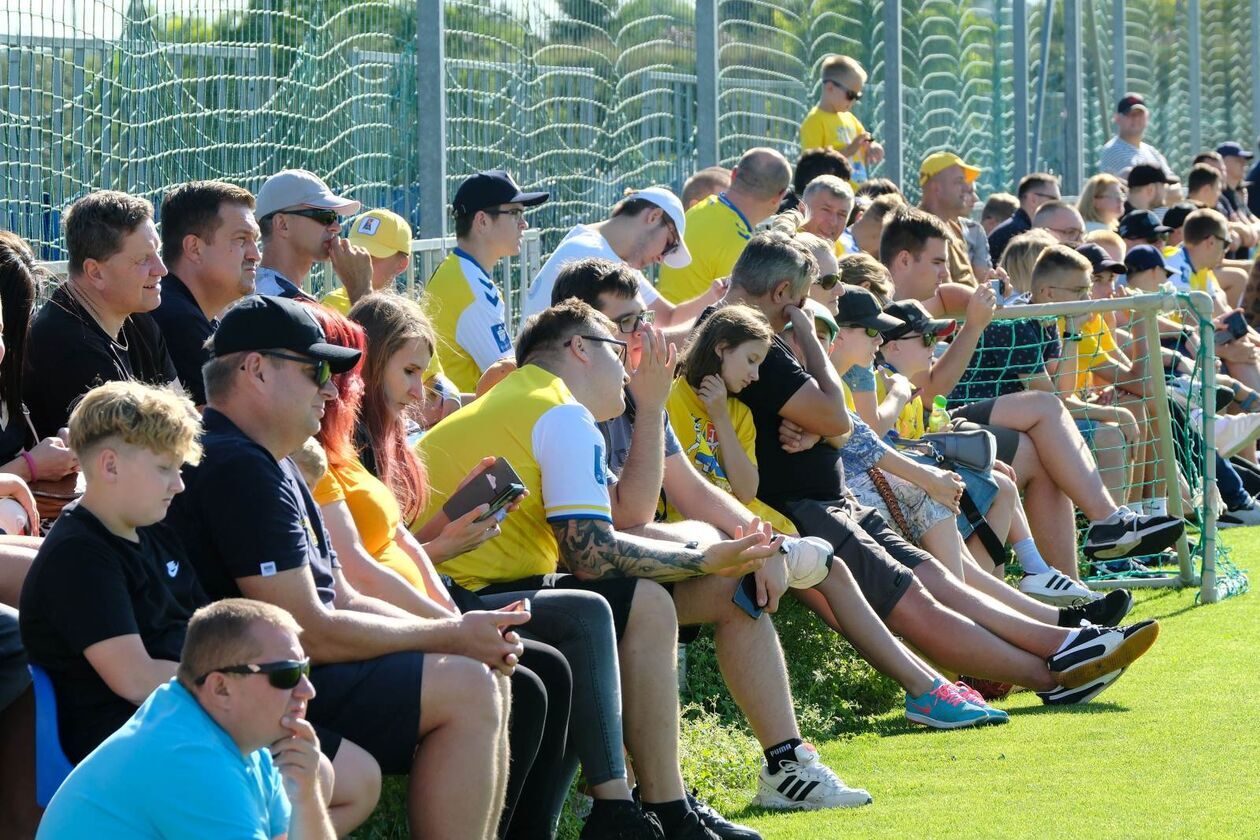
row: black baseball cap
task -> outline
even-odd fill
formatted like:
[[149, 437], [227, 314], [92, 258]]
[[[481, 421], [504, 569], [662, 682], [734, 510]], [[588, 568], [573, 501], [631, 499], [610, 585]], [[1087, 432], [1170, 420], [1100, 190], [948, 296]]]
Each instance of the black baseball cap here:
[[900, 325], [897, 319], [884, 314], [877, 298], [869, 291], [863, 287], [845, 284], [843, 293], [837, 300], [838, 311], [835, 320], [840, 327], [858, 326], [876, 329], [882, 332]]
[[1117, 274], [1124, 274], [1126, 270], [1124, 264], [1112, 259], [1101, 245], [1092, 242], [1076, 246], [1076, 251], [1090, 261], [1093, 273], [1110, 272]]
[[317, 361], [327, 361], [333, 373], [343, 373], [353, 368], [360, 358], [361, 351], [327, 342], [324, 332], [307, 305], [284, 298], [266, 295], [251, 295], [232, 306], [223, 316], [210, 341], [210, 353], [215, 357], [241, 352], [283, 349], [308, 356]]
[[1200, 208], [1202, 205], [1189, 202], [1180, 202], [1173, 205], [1166, 210], [1163, 219], [1163, 224], [1172, 230], [1177, 230], [1183, 226], [1186, 218], [1189, 214]]
[[1149, 112], [1144, 99], [1141, 95], [1133, 93], [1126, 93], [1119, 101], [1116, 108], [1116, 112], [1120, 114], [1127, 114], [1135, 108], [1141, 108]]
[[1127, 253], [1125, 259], [1125, 266], [1128, 274], [1133, 274], [1158, 267], [1162, 269], [1170, 276], [1175, 273], [1167, 267], [1163, 255], [1157, 247], [1150, 245], [1141, 245], [1131, 248]]
[[1132, 210], [1121, 219], [1118, 226], [1118, 232], [1121, 237], [1127, 239], [1153, 239], [1163, 234], [1171, 232], [1171, 228], [1161, 224], [1155, 214], [1148, 210]]
[[1228, 141], [1220, 145], [1216, 148], [1216, 152], [1223, 158], [1232, 156], [1247, 159], [1253, 158], [1254, 154], [1246, 149], [1239, 143], [1235, 141]]
[[884, 310], [884, 314], [899, 320], [898, 326], [882, 330], [882, 335], [885, 341], [895, 340], [911, 334], [930, 335], [940, 337], [950, 335], [957, 326], [956, 321], [949, 319], [933, 319], [919, 301], [909, 299], [890, 303]]
[[523, 192], [508, 173], [503, 170], [490, 170], [477, 173], [464, 181], [457, 191], [452, 204], [453, 213], [458, 216], [469, 216], [479, 211], [505, 204], [519, 203], [531, 208], [547, 201], [550, 197], [548, 192]]
[[1178, 179], [1161, 166], [1149, 164], [1139, 164], [1132, 167], [1128, 175], [1127, 183], [1130, 188], [1135, 188], [1157, 183], [1172, 184], [1177, 183]]

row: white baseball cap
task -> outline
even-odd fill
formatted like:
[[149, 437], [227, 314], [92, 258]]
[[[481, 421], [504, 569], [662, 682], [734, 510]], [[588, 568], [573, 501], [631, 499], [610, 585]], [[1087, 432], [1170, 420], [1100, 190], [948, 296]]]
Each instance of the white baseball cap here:
[[258, 192], [256, 200], [255, 217], [260, 218], [290, 208], [306, 207], [332, 210], [342, 215], [349, 215], [359, 212], [362, 203], [335, 195], [323, 180], [310, 171], [299, 169], [286, 169], [269, 177]]
[[663, 259], [663, 263], [672, 268], [679, 269], [688, 266], [692, 259], [684, 238], [686, 221], [685, 214], [681, 201], [672, 191], [663, 187], [649, 187], [630, 194], [627, 199], [644, 199], [661, 208], [672, 221], [676, 229], [679, 240], [678, 247], [670, 254]]

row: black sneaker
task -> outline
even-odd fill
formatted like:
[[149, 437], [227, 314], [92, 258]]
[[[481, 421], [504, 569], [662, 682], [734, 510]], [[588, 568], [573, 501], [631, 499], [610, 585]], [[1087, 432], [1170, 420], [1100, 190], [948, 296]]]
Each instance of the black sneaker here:
[[1151, 648], [1159, 633], [1159, 624], [1152, 619], [1125, 627], [1083, 627], [1078, 632], [1077, 638], [1069, 645], [1046, 660], [1051, 675], [1063, 689], [1080, 688], [1112, 672], [1125, 668]]
[[656, 816], [646, 812], [636, 802], [615, 800], [598, 800], [595, 804], [581, 831], [580, 840], [665, 840], [665, 835]]
[[1181, 520], [1165, 515], [1139, 515], [1125, 507], [1121, 507], [1109, 519], [1091, 524], [1088, 530], [1083, 552], [1090, 560], [1110, 560], [1155, 554], [1174, 544], [1184, 530], [1184, 524]]
[[666, 840], [720, 840], [719, 836], [703, 824], [698, 814], [694, 811], [688, 811], [684, 817], [675, 825], [671, 831], [665, 834]]
[[687, 795], [687, 802], [702, 824], [721, 840], [762, 840], [762, 836], [756, 831], [748, 827], [732, 823], [726, 819], [713, 808], [695, 797], [695, 790]]
[[1103, 598], [1083, 605], [1060, 608], [1059, 626], [1076, 628], [1080, 626], [1082, 621], [1098, 626], [1107, 627], [1117, 627], [1131, 609], [1133, 601], [1131, 594], [1125, 589], [1110, 590]]
[[1104, 675], [1082, 686], [1070, 689], [1060, 687], [1047, 692], [1037, 692], [1038, 696], [1045, 705], [1068, 705], [1089, 702], [1118, 679], [1127, 669], [1122, 668]]

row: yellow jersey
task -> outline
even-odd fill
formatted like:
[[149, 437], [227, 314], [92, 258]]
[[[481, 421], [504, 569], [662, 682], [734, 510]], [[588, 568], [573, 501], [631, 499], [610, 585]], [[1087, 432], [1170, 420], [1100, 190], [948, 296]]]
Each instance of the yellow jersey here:
[[[862, 123], [852, 112], [833, 112], [814, 106], [809, 112], [800, 126], [800, 142], [802, 151], [811, 148], [828, 148], [843, 149], [866, 131]], [[868, 179], [866, 152], [862, 151], [851, 157], [850, 162], [853, 171], [852, 182], [856, 185]]]
[[517, 510], [503, 518], [500, 535], [437, 568], [468, 589], [557, 571], [559, 554], [551, 523], [571, 519], [612, 520], [604, 439], [589, 411], [575, 399], [562, 379], [536, 365], [528, 365], [511, 373], [479, 399], [442, 420], [420, 439], [417, 449], [427, 467], [431, 491], [427, 504], [417, 521], [424, 522], [436, 514], [458, 486], [487, 453], [507, 459], [529, 492]]
[[[893, 429], [902, 440], [919, 440], [926, 432], [924, 413], [924, 408], [921, 395], [916, 394], [903, 408], [894, 424]], [[886, 398], [888, 393], [884, 378], [877, 373], [875, 377], [876, 393], [877, 402], [881, 403]]]
[[443, 371], [462, 393], [472, 393], [485, 370], [500, 359], [513, 357], [513, 349], [506, 322], [506, 309], [499, 289], [482, 266], [461, 248], [456, 248], [440, 265], [428, 282], [422, 302], [436, 332]]
[[692, 262], [685, 268], [675, 269], [661, 265], [657, 290], [661, 296], [674, 303], [692, 299], [707, 291], [715, 279], [728, 276], [752, 234], [752, 227], [744, 215], [722, 194], [710, 197], [694, 206], [686, 213], [685, 242], [692, 256]]
[[[1090, 389], [1092, 382], [1091, 370], [1108, 363], [1107, 354], [1117, 351], [1118, 347], [1110, 330], [1099, 313], [1094, 313], [1083, 325], [1080, 332], [1081, 340], [1077, 344], [1077, 371], [1074, 395], [1079, 396]], [[1060, 316], [1058, 320], [1058, 328], [1061, 336], [1066, 332], [1066, 320]]]

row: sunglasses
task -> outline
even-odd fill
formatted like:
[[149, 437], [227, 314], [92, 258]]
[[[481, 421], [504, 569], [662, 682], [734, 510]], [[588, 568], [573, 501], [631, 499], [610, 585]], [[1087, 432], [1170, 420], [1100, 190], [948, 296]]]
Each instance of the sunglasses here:
[[873, 338], [881, 335], [880, 329], [867, 327], [857, 324], [844, 324], [840, 327], [848, 329], [860, 329], [864, 331], [868, 337]]
[[262, 355], [296, 362], [314, 367], [313, 378], [318, 387], [322, 387], [329, 382], [332, 374], [330, 363], [326, 360], [319, 360], [306, 357], [283, 353], [276, 351], [257, 351]]
[[518, 220], [524, 217], [525, 208], [486, 208], [483, 212], [495, 217], [505, 215], [510, 216]]
[[823, 83], [824, 85], [829, 84], [845, 92], [850, 101], [860, 101], [862, 98], [862, 93], [857, 92], [838, 82], [830, 79], [825, 79]]
[[826, 274], [813, 281], [824, 290], [830, 290], [836, 286], [841, 280], [841, 274]]
[[620, 333], [625, 334], [632, 334], [638, 331], [644, 327], [653, 325], [655, 321], [655, 312], [651, 310], [646, 310], [636, 313], [630, 313], [618, 319], [614, 322], [617, 326]]
[[678, 235], [676, 226], [671, 220], [667, 219], [662, 224], [669, 232], [670, 238], [665, 248], [661, 253], [662, 258], [668, 257], [677, 251], [681, 244], [681, 240]]
[[569, 339], [564, 342], [563, 346], [568, 347], [572, 345], [574, 338], [581, 338], [592, 341], [606, 343], [614, 345], [614, 350], [618, 357], [619, 361], [623, 364], [625, 363], [628, 350], [628, 343], [614, 338], [599, 336], [582, 334]]
[[334, 210], [311, 208], [299, 208], [301, 209], [278, 211], [287, 215], [293, 215], [311, 219], [323, 226], [327, 227], [338, 223], [339, 219], [338, 215]]
[[290, 690], [296, 687], [303, 677], [310, 677], [310, 658], [300, 660], [285, 660], [265, 663], [236, 665], [212, 669], [196, 679], [195, 684], [201, 686], [211, 673], [239, 674], [243, 675], [266, 674], [272, 687], [282, 690]]
[[933, 347], [937, 342], [937, 336], [929, 334], [906, 334], [892, 340], [902, 341], [901, 340], [919, 339], [924, 347]]

